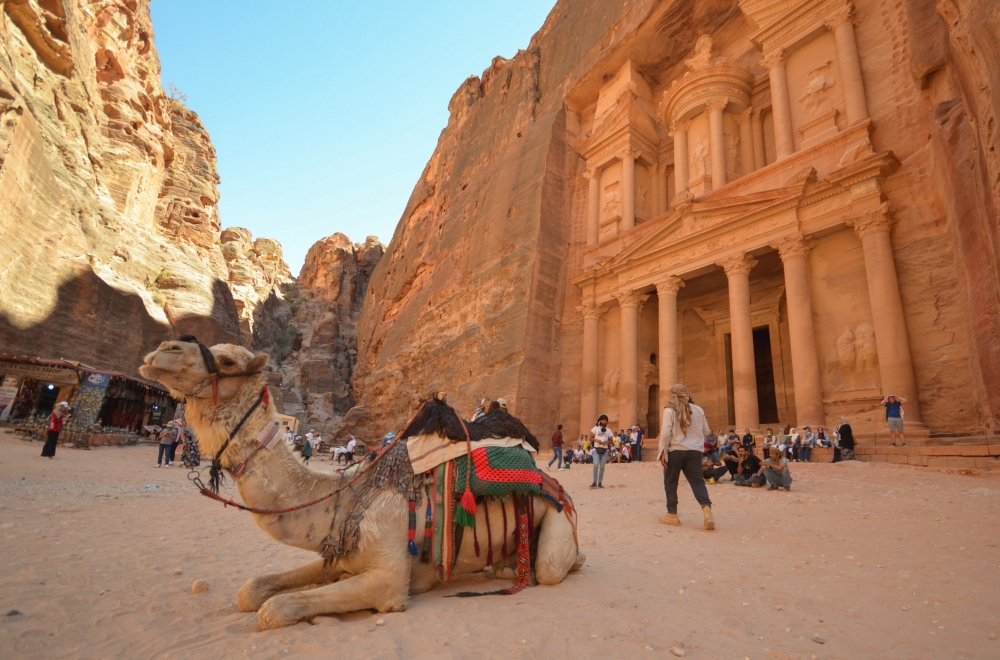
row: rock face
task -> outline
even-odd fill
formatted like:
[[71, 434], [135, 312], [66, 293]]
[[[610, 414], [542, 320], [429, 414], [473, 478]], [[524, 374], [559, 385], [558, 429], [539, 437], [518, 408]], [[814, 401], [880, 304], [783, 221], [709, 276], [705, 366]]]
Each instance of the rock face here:
[[[863, 431], [885, 431], [878, 403], [898, 371], [888, 365], [906, 364], [929, 433], [971, 435], [996, 431], [1000, 405], [1000, 230], [995, 217], [1000, 198], [998, 5], [987, 0], [891, 3], [881, 0], [818, 3], [700, 0], [605, 2], [560, 0], [526, 50], [465, 81], [449, 103], [450, 118], [372, 278], [359, 326], [355, 397], [369, 413], [371, 435], [399, 428], [422, 395], [444, 389], [453, 405], [470, 413], [480, 397], [507, 397], [514, 413], [542, 438], [560, 421], [571, 438], [592, 424], [591, 407], [618, 417], [619, 407], [652, 427], [664, 400], [657, 393], [659, 374], [686, 379], [714, 425], [732, 423], [732, 385], [727, 383], [730, 304], [722, 262], [749, 252], [751, 324], [771, 332], [737, 347], [774, 359], [756, 402], [741, 392], [743, 410], [771, 405], [783, 423], [797, 423], [797, 378], [811, 378], [812, 408], [822, 424], [849, 412]], [[794, 332], [815, 325], [815, 348], [790, 348], [786, 255], [809, 253], [794, 295], [812, 295], [814, 318], [796, 316]], [[663, 296], [678, 296], [678, 371], [661, 370]], [[800, 198], [794, 228], [786, 215], [751, 215], [765, 200]], [[734, 94], [707, 102], [688, 92], [716, 73]], [[869, 295], [900, 301], [903, 312], [886, 321], [886, 309], [869, 302]], [[709, 255], [678, 272], [682, 244]], [[891, 228], [891, 243], [864, 244], [860, 240]], [[878, 273], [885, 260], [894, 265], [898, 285]], [[796, 232], [799, 248], [785, 241], [778, 229]], [[879, 160], [879, 173], [868, 179], [860, 171]], [[614, 398], [600, 387], [617, 373]], [[749, 214], [725, 232], [736, 208]], [[684, 157], [674, 150], [678, 131], [684, 134]], [[678, 295], [671, 282], [678, 275], [688, 284]], [[637, 353], [638, 365], [622, 365], [622, 356]], [[715, 241], [694, 235], [720, 227]], [[685, 189], [676, 186], [682, 157]], [[775, 79], [787, 89], [775, 102]], [[803, 43], [778, 42], [800, 34]]]
[[[273, 347], [271, 355], [279, 357], [283, 384], [282, 396], [286, 414], [299, 416], [307, 425], [326, 434], [338, 431], [343, 418], [355, 405], [352, 380], [357, 354], [357, 325], [372, 272], [383, 256], [384, 246], [374, 237], [369, 237], [364, 243], [352, 244], [346, 235], [338, 233], [319, 241], [310, 248], [296, 284], [285, 287], [285, 307], [268, 324], [270, 335], [266, 341]], [[357, 410], [350, 420], [358, 418]]]
[[132, 373], [146, 351], [165, 338], [191, 332], [206, 342], [252, 343], [252, 311], [288, 273], [275, 242], [260, 238], [249, 247], [249, 234], [239, 229], [239, 245], [229, 262], [221, 247], [215, 150], [196, 114], [163, 92], [147, 1], [9, 0], [0, 3], [0, 245], [0, 340], [3, 352], [68, 358]]

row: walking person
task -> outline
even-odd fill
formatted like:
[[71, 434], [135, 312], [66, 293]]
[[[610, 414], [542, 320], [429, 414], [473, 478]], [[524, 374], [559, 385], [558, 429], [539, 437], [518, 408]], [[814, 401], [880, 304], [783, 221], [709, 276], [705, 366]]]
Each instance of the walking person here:
[[892, 440], [892, 446], [896, 446], [898, 434], [902, 446], [906, 446], [905, 437], [903, 431], [903, 414], [902, 407], [906, 400], [894, 395], [888, 395], [881, 403], [886, 409], [886, 418]]
[[41, 457], [54, 458], [59, 435], [62, 429], [64, 422], [68, 417], [69, 406], [68, 402], [64, 401], [57, 404], [49, 416], [49, 424], [47, 429], [46, 440], [43, 446]]
[[677, 526], [681, 524], [677, 514], [678, 499], [677, 491], [680, 474], [683, 472], [697, 501], [702, 508], [704, 530], [715, 530], [715, 524], [702, 466], [705, 440], [710, 431], [703, 409], [691, 402], [690, 394], [685, 386], [677, 384], [670, 387], [668, 405], [664, 408], [658, 451], [658, 459], [664, 469], [664, 485], [667, 502], [667, 515], [659, 520], [662, 524]]
[[551, 441], [554, 454], [552, 458], [547, 465], [547, 470], [550, 468], [553, 462], [557, 462], [557, 470], [562, 470], [562, 449], [563, 445], [562, 424], [559, 424], [556, 431], [552, 434]]
[[838, 447], [835, 449], [834, 462], [853, 460], [855, 459], [854, 451], [855, 447], [855, 440], [853, 436], [853, 432], [847, 417], [841, 416], [841, 423], [836, 432], [839, 436]]
[[594, 437], [593, 462], [593, 482], [590, 488], [603, 488], [603, 478], [607, 461], [609, 457], [609, 446], [614, 435], [613, 431], [607, 428], [608, 421], [608, 417], [602, 414], [597, 421], [597, 425], [590, 431]]
[[313, 454], [313, 446], [312, 441], [307, 437], [304, 442], [301, 450], [301, 454], [303, 458], [305, 464], [308, 465], [309, 460]]

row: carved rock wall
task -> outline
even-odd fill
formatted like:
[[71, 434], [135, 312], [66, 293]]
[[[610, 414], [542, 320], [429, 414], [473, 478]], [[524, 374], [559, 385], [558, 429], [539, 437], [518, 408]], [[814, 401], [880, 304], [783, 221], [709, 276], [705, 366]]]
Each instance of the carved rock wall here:
[[[0, 236], [0, 342], [3, 352], [71, 358], [109, 369], [132, 372], [144, 353], [163, 339], [190, 331], [206, 342], [248, 342], [230, 285], [230, 273], [221, 248], [215, 151], [197, 115], [163, 93], [147, 0], [8, 0], [0, 3]], [[251, 306], [266, 296], [257, 286], [249, 297], [236, 288], [238, 296]], [[281, 255], [258, 239], [254, 253]], [[271, 262], [266, 278], [279, 279], [282, 267]]]

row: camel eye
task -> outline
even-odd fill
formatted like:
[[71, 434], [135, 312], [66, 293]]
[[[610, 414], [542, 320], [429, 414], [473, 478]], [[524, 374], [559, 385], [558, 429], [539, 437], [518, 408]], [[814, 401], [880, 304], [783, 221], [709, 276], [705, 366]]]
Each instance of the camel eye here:
[[235, 361], [231, 359], [226, 358], [221, 361], [222, 365], [228, 367], [234, 366], [235, 365]]

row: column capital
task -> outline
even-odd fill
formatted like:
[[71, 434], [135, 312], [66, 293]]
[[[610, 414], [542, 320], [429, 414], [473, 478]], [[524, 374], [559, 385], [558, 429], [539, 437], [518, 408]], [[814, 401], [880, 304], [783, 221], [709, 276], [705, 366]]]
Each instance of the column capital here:
[[631, 158], [633, 160], [637, 159], [641, 155], [641, 151], [630, 145], [623, 149], [619, 156], [623, 161], [627, 158]]
[[847, 2], [839, 8], [824, 21], [824, 25], [831, 31], [846, 23], [850, 23], [853, 27], [857, 25], [855, 8], [852, 2]]
[[753, 109], [752, 107], [747, 107], [744, 111], [737, 113], [731, 114], [736, 124], [741, 125], [750, 122], [752, 117]]
[[706, 101], [705, 105], [707, 110], [710, 112], [715, 111], [724, 111], [730, 102], [728, 98], [723, 98], [719, 99], [713, 99]]
[[776, 66], [784, 66], [786, 62], [786, 57], [784, 49], [779, 48], [766, 55], [760, 60], [760, 64], [769, 71]]
[[748, 275], [753, 267], [757, 264], [757, 260], [747, 256], [746, 254], [741, 253], [721, 260], [716, 263], [724, 269], [728, 278], [734, 275]]
[[871, 234], [883, 232], [886, 233], [890, 232], [893, 222], [889, 209], [889, 203], [885, 202], [877, 207], [869, 210], [857, 217], [846, 218], [846, 223], [853, 228], [858, 237], [862, 239]]
[[764, 109], [760, 108], [761, 109], [754, 109], [751, 115], [751, 120], [756, 123], [762, 123], [763, 119]]
[[629, 289], [617, 292], [615, 296], [618, 300], [621, 308], [634, 308], [639, 309], [648, 297], [648, 295], [641, 294], [634, 290]]
[[668, 128], [668, 132], [671, 137], [676, 137], [678, 133], [685, 133], [689, 130], [691, 123], [690, 121], [673, 121]]
[[685, 286], [684, 280], [676, 276], [670, 276], [665, 279], [656, 283], [656, 287], [658, 296], [662, 297], [667, 295], [676, 296], [680, 289]]
[[791, 258], [806, 257], [808, 253], [815, 245], [815, 241], [800, 233], [782, 238], [772, 245], [779, 253], [780, 257], [783, 262]]
[[604, 304], [596, 304], [586, 303], [577, 307], [577, 309], [585, 319], [599, 319], [607, 309]]
[[597, 176], [598, 172], [597, 168], [587, 167], [583, 173], [583, 177], [588, 180], [595, 178]]

